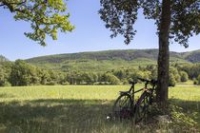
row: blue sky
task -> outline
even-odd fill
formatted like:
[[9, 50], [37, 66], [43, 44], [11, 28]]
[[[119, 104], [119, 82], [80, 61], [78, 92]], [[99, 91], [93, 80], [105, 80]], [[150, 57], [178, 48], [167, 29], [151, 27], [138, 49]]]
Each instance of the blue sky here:
[[[55, 54], [72, 53], [90, 51], [97, 51], [119, 49], [141, 49], [158, 48], [158, 39], [155, 33], [156, 32], [156, 28], [153, 21], [145, 20], [140, 14], [138, 20], [134, 27], [138, 31], [133, 41], [128, 45], [124, 44], [124, 38], [119, 36], [113, 39], [110, 38], [110, 31], [104, 27], [104, 22], [99, 18], [98, 11], [100, 7], [100, 2], [97, 0], [67, 0], [68, 11], [71, 14], [70, 19], [71, 23], [77, 28], [71, 33], [59, 33], [57, 41], [54, 41], [49, 38], [47, 40], [47, 47], [40, 46], [37, 42], [30, 40], [24, 36], [24, 31], [30, 31], [30, 27], [29, 23], [21, 21], [15, 21], [12, 16], [14, 16], [9, 11], [4, 9], [0, 9], [0, 19], [1, 17], [0, 25], [1, 29], [0, 44], [0, 54], [12, 61], [19, 59], [26, 59], [39, 56]], [[190, 51], [200, 49], [200, 45], [199, 44], [200, 36], [190, 38], [189, 43], [190, 47], [186, 49], [178, 44], [174, 43], [170, 45], [170, 50], [179, 52]]]

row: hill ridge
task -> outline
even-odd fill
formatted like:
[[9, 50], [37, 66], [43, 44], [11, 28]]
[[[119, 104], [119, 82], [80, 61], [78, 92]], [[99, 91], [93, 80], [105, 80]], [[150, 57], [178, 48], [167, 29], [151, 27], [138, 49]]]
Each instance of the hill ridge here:
[[[25, 60], [28, 64], [29, 63], [47, 68], [50, 68], [55, 70], [70, 71], [105, 71], [109, 71], [114, 69], [129, 68], [148, 65], [156, 65], [158, 54], [158, 49], [130, 49], [126, 50], [113, 50], [97, 51], [81, 52], [75, 53], [59, 54], [53, 55], [43, 56], [32, 58]], [[187, 52], [177, 52], [171, 51], [170, 54], [170, 62], [173, 63], [183, 63], [185, 64], [196, 63], [200, 62], [200, 50], [195, 50], [197, 51]]]
[[[58, 58], [73, 59], [93, 59], [106, 60], [110, 58], [110, 59], [117, 58], [121, 58], [126, 60], [130, 60], [130, 58], [136, 57], [132, 55], [135, 55], [139, 53], [139, 55], [137, 55], [137, 57], [147, 57], [149, 56], [141, 55], [140, 53], [143, 51], [156, 51], [156, 55], [157, 54], [157, 50], [155, 49], [148, 49], [144, 50], [136, 49], [129, 49], [127, 50], [112, 50], [98, 51], [92, 52], [94, 51], [83, 52], [73, 53], [59, 54], [44, 56], [36, 57], [28, 59], [26, 59], [26, 61], [30, 61], [32, 62], [34, 60], [41, 59], [39, 60], [43, 59], [45, 60], [51, 58]], [[157, 55], [156, 56], [157, 58]]]
[[[42, 56], [26, 59], [27, 62], [36, 63], [41, 62], [39, 61], [49, 62], [54, 63], [52, 62], [60, 63], [65, 60], [70, 60], [85, 59], [89, 59], [106, 60], [121, 59], [129, 61], [132, 60], [139, 58], [146, 58], [155, 60], [158, 56], [158, 49], [129, 49], [125, 50], [113, 50], [95, 51], [82, 52], [72, 53], [67, 53], [51, 55]], [[182, 53], [172, 51], [170, 54], [172, 57], [181, 58], [182, 58]], [[56, 58], [56, 62], [55, 60]]]

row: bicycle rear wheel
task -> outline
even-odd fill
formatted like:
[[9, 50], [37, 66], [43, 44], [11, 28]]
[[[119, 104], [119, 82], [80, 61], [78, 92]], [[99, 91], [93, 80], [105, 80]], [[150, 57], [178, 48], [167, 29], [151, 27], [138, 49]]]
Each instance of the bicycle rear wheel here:
[[133, 115], [133, 103], [130, 95], [128, 94], [123, 94], [119, 96], [116, 100], [113, 106], [113, 113], [115, 117], [115, 118], [119, 118], [120, 120], [125, 119], [130, 119]]
[[135, 111], [134, 115], [135, 123], [137, 123], [141, 121], [143, 119], [147, 117], [148, 110], [151, 98], [151, 96], [148, 92], [144, 92], [138, 100], [135, 106]]

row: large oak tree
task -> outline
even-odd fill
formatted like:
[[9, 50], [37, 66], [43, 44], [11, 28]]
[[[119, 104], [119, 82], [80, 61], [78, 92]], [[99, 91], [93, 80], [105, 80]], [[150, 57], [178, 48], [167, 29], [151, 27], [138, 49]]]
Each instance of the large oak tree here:
[[169, 41], [172, 40], [181, 44], [186, 47], [188, 47], [188, 40], [191, 36], [200, 34], [200, 0], [100, 0], [101, 4], [101, 8], [99, 11], [101, 19], [105, 22], [105, 26], [112, 31], [111, 37], [115, 37], [119, 34], [124, 36], [126, 44], [129, 44], [133, 38], [136, 32], [134, 28], [134, 23], [136, 22], [139, 9], [142, 9], [144, 15], [146, 19], [151, 19], [155, 20], [155, 24], [157, 25], [157, 30], [159, 50], [158, 59], [158, 72], [157, 101], [163, 105], [167, 102], [168, 96], [168, 91], [169, 69]]

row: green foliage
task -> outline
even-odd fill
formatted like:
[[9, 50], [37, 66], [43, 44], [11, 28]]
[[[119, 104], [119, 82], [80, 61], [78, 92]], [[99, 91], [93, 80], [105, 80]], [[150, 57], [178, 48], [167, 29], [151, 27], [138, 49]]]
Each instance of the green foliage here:
[[41, 85], [39, 84], [46, 85], [53, 85], [58, 83], [62, 84], [61, 83], [63, 79], [62, 75], [58, 75], [61, 73], [57, 72], [57, 73], [51, 70], [46, 69], [42, 69], [24, 62], [25, 61], [20, 60], [16, 60], [14, 64], [12, 65], [11, 70], [9, 77], [9, 82], [14, 86], [19, 86], [36, 85]]
[[110, 73], [107, 73], [105, 74], [101, 77], [103, 82], [107, 82], [107, 84], [114, 85], [119, 85], [120, 83], [120, 81], [117, 77]]
[[0, 62], [0, 86], [10, 86], [9, 79], [10, 74], [11, 70], [11, 63], [7, 61], [2, 61], [4, 62]]
[[[0, 75], [1, 73], [0, 84], [2, 86], [10, 86], [10, 82], [13, 86], [20, 85], [54, 85], [59, 84], [63, 85], [74, 84], [82, 85], [115, 84], [128, 84], [128, 81], [134, 79], [138, 77], [149, 79], [157, 79], [157, 67], [155, 62], [149, 59], [137, 57], [135, 60], [125, 60], [128, 59], [129, 52], [132, 53], [130, 49], [126, 51], [116, 52], [106, 52], [88, 53], [74, 54], [78, 57], [67, 57], [67, 61], [65, 58], [65, 55], [48, 56], [29, 60], [25, 62], [26, 61], [18, 60], [14, 63], [8, 62], [2, 62], [0, 66], [1, 68]], [[170, 86], [174, 86], [181, 81], [182, 82], [186, 82], [188, 79], [193, 80], [193, 76], [196, 80], [198, 76], [195, 76], [198, 74], [199, 64], [186, 64], [177, 62], [172, 64], [170, 68], [169, 83]], [[139, 52], [137, 52], [138, 56], [146, 56], [147, 53], [151, 54], [156, 53], [155, 50], [142, 50]], [[119, 58], [112, 59], [115, 54]], [[176, 53], [171, 54], [178, 57]], [[54, 64], [47, 63], [52, 61]], [[36, 61], [40, 64], [35, 64]], [[33, 62], [30, 64], [26, 62]], [[118, 56], [117, 53], [121, 53]], [[154, 55], [150, 56], [154, 58]], [[121, 59], [120, 56], [124, 56]], [[97, 59], [91, 59], [95, 57]], [[198, 84], [197, 80], [195, 84]], [[58, 63], [54, 62], [57, 60]], [[105, 60], [107, 55], [107, 60]], [[109, 73], [111, 75], [106, 75]]]
[[200, 84], [200, 74], [197, 78], [197, 81], [199, 82], [197, 82], [199, 86]]
[[27, 64], [23, 61], [21, 60], [17, 60], [13, 66], [12, 67], [11, 73], [10, 76], [10, 81], [12, 85], [16, 86], [31, 85], [31, 84], [35, 79], [34, 80], [35, 76], [34, 67]]
[[178, 71], [177, 68], [173, 67], [170, 67], [169, 73], [172, 74], [176, 82], [180, 82], [180, 76]]
[[170, 72], [169, 75], [169, 86], [174, 86], [177, 84], [175, 83], [182, 82], [186, 82], [188, 79], [188, 75], [185, 71], [181, 71], [181, 68], [180, 71], [177, 67], [171, 66], [169, 72]]
[[3, 70], [0, 66], [0, 86], [6, 86], [7, 82], [7, 80], [8, 76], [6, 72], [5, 74], [4, 68]]
[[116, 37], [118, 33], [119, 34], [123, 35], [126, 39], [124, 43], [129, 44], [135, 34], [136, 31], [133, 28], [133, 24], [135, 23], [137, 16], [137, 11], [139, 7], [137, 1], [124, 1], [124, 2], [113, 0], [115, 1], [106, 0], [102, 0], [100, 1], [103, 8], [100, 9], [99, 12], [103, 21], [106, 22], [106, 28], [108, 28], [114, 33], [110, 36], [112, 37]]
[[4, 0], [0, 2], [0, 6], [2, 6], [7, 9], [11, 12], [15, 12], [15, 17], [14, 15], [15, 20], [22, 20], [28, 22], [30, 22], [31, 27], [33, 31], [28, 33], [25, 33], [26, 36], [31, 39], [38, 42], [40, 45], [44, 46], [46, 45], [45, 40], [46, 39], [46, 35], [50, 36], [54, 40], [58, 39], [57, 38], [58, 31], [65, 32], [69, 31], [71, 32], [74, 28], [75, 27], [71, 25], [69, 21], [69, 14], [65, 14], [66, 9], [66, 5], [63, 0], [24, 0], [26, 1], [20, 0]]
[[182, 107], [175, 105], [172, 104], [170, 107], [170, 112], [172, 113], [170, 113], [172, 117], [174, 123], [170, 125], [173, 127], [175, 126], [177, 128], [175, 128], [176, 130], [174, 131], [187, 130], [187, 132], [197, 132], [195, 131], [197, 126], [198, 126], [198, 124], [195, 119], [197, 118], [198, 112], [187, 112], [185, 111], [189, 109], [185, 109]]
[[182, 71], [180, 72], [181, 80], [180, 78], [181, 82], [187, 82], [188, 80], [188, 74], [186, 72]]
[[175, 77], [171, 72], [169, 75], [169, 84], [168, 82], [169, 86], [170, 86], [174, 87], [176, 84], [177, 83]]
[[188, 54], [185, 58], [189, 61], [192, 62], [196, 63], [194, 62], [199, 62], [200, 56], [200, 50], [197, 50], [189, 53]]
[[199, 74], [200, 76], [200, 64], [198, 63], [194, 63], [196, 64], [192, 64], [182, 65], [179, 69], [186, 72], [188, 75], [190, 79], [197, 78], [198, 76]]
[[[112, 34], [111, 33], [111, 37], [116, 37], [118, 34], [123, 36], [125, 39], [125, 43], [128, 45], [133, 38], [136, 32], [135, 28], [134, 30], [134, 25], [138, 17], [138, 10], [141, 8], [146, 19], [151, 19], [155, 20], [157, 27], [157, 31], [161, 30], [160, 24], [162, 23], [161, 14], [166, 11], [162, 11], [163, 7], [164, 1], [154, 0], [149, 1], [143, 0], [128, 1], [128, 0], [123, 1], [109, 0], [101, 0], [101, 8], [99, 11], [101, 19], [105, 22], [105, 27], [111, 30]], [[171, 19], [169, 21], [171, 24], [169, 31], [170, 31], [170, 38], [186, 47], [188, 47], [188, 38], [192, 36], [194, 34], [198, 35], [200, 32], [200, 18], [198, 17], [200, 14], [199, 1], [197, 0], [193, 0], [191, 1], [179, 1], [181, 2], [174, 1], [170, 3], [167, 3], [171, 6], [171, 11], [169, 19]], [[169, 14], [164, 14], [165, 16]], [[198, 19], [193, 19], [193, 18], [197, 18]]]
[[193, 82], [194, 85], [198, 85], [198, 80], [196, 79], [194, 79]]
[[[120, 50], [112, 51], [90, 52], [80, 53], [68, 54], [54, 55], [48, 56], [38, 57], [26, 60], [26, 62], [42, 67], [47, 68], [61, 70], [66, 72], [71, 71], [79, 71], [102, 72], [121, 69], [124, 68], [136, 68], [139, 66], [144, 67], [153, 65], [155, 70], [151, 70], [151, 71], [154, 76], [152, 77], [157, 77], [157, 73], [155, 72], [156, 66], [156, 62], [157, 58], [158, 50], [150, 49], [148, 50]], [[181, 70], [187, 72], [189, 76], [189, 78], [196, 77], [197, 77], [195, 72], [200, 72], [198, 64], [195, 68], [193, 64], [187, 60], [186, 61], [187, 56], [193, 53], [194, 52], [190, 52], [180, 53], [172, 52], [170, 53], [171, 57], [171, 65], [175, 65], [177, 64], [181, 67], [185, 67], [183, 68], [185, 69], [181, 68]], [[193, 66], [195, 70], [194, 72], [190, 70], [190, 66]]]
[[[66, 62], [66, 63], [71, 61], [78, 62], [97, 61], [112, 61], [110, 60], [119, 61], [133, 61], [138, 62], [138, 61], [143, 63], [146, 62], [155, 62], [157, 58], [158, 52], [158, 50], [154, 49], [148, 49], [144, 50], [113, 50], [94, 52], [87, 52], [77, 53], [67, 54], [53, 55], [40, 57], [32, 58], [25, 61], [33, 63], [39, 62], [52, 63], [61, 63]], [[171, 55], [176, 57], [177, 55], [173, 53]]]

